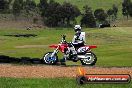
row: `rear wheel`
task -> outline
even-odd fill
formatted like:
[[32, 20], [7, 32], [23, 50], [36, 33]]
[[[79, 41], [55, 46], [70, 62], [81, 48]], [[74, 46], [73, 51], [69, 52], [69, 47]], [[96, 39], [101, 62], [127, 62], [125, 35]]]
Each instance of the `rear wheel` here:
[[58, 62], [58, 57], [56, 53], [52, 58], [51, 56], [53, 52], [49, 52], [45, 54], [42, 59], [43, 63], [48, 64], [54, 65], [55, 64]]
[[85, 58], [81, 59], [82, 66], [83, 65], [87, 65], [91, 66], [95, 65], [96, 61], [97, 61], [97, 57], [96, 56], [93, 52], [88, 52], [90, 53], [86, 53], [85, 56], [88, 58]]

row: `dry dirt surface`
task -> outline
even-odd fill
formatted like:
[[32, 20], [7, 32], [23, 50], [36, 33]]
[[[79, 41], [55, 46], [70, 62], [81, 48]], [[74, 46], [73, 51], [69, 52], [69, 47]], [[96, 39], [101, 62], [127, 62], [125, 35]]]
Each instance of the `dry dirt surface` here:
[[[49, 78], [64, 77], [77, 77], [75, 76], [79, 73], [78, 71], [78, 67], [80, 66], [67, 66], [69, 67], [61, 66], [55, 66], [39, 65], [30, 66], [28, 65], [18, 65], [4, 64], [0, 64], [0, 77], [6, 77], [21, 78]], [[104, 67], [99, 67], [93, 66], [95, 67], [81, 67], [84, 68], [86, 70], [87, 74], [130, 74], [132, 77], [132, 67], [121, 67], [123, 68], [115, 67], [108, 68]]]

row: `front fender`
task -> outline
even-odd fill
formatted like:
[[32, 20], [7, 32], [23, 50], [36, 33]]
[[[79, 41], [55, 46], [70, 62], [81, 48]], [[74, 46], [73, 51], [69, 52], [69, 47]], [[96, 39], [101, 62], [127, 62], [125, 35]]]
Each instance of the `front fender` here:
[[58, 44], [53, 44], [48, 47], [52, 48], [57, 48], [58, 46]]

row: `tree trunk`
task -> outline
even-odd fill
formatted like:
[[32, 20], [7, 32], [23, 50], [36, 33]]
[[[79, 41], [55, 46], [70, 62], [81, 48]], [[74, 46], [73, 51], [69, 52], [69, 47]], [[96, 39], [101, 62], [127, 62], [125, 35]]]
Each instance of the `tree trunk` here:
[[110, 22], [110, 14], [109, 16], [109, 24]]
[[67, 24], [69, 27], [70, 23], [70, 18], [67, 18]]
[[127, 21], [129, 17], [127, 13]]

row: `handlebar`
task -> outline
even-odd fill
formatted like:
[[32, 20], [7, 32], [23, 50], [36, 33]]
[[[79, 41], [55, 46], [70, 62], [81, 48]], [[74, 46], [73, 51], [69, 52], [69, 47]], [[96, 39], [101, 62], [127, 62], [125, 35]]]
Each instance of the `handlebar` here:
[[67, 35], [62, 35], [62, 36], [65, 41], [66, 36]]
[[67, 43], [66, 40], [66, 35], [61, 35], [62, 37], [61, 43]]

